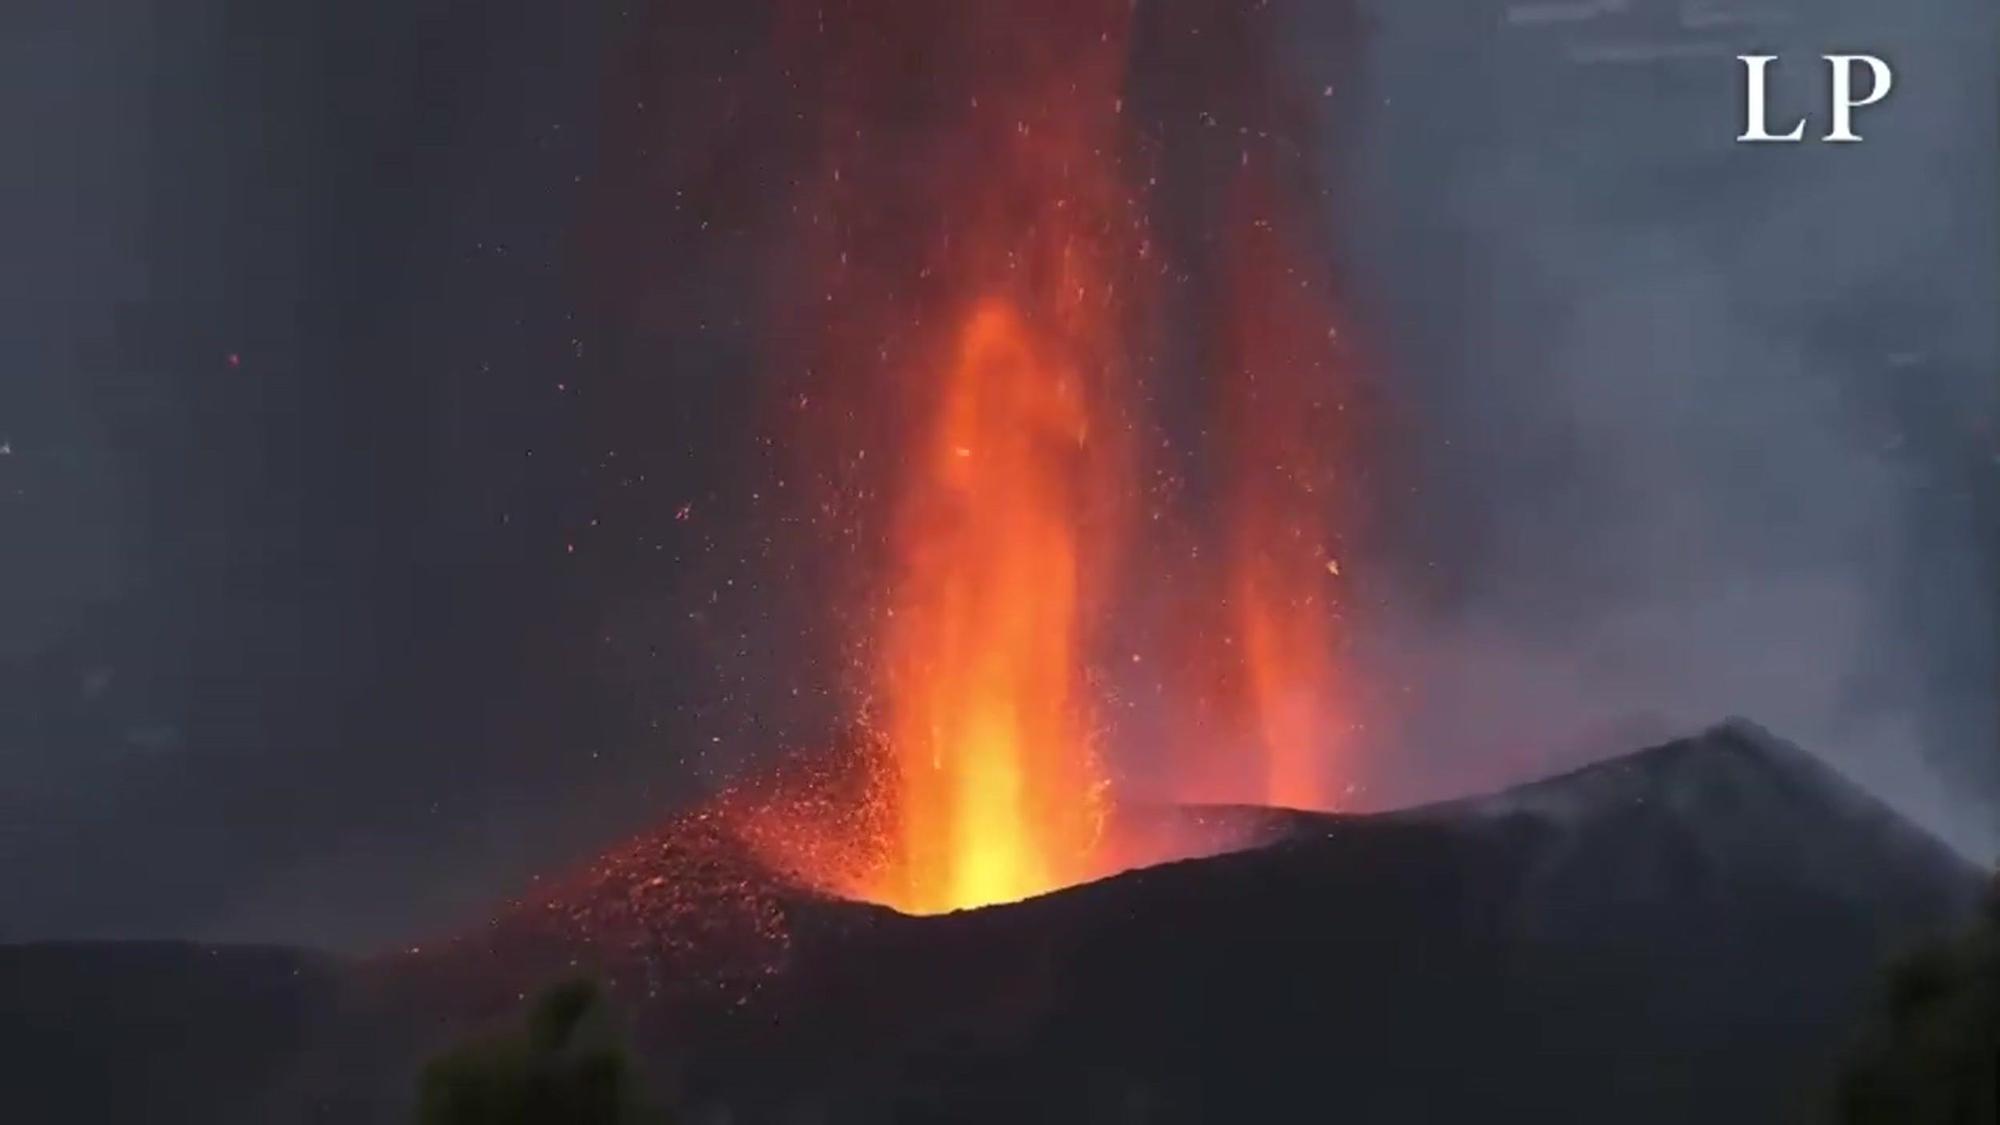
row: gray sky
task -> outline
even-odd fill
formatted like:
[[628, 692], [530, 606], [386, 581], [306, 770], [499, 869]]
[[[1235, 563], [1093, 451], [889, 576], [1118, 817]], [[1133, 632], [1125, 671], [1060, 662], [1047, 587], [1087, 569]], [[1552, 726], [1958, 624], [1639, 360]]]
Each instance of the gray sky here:
[[[1377, 90], [1359, 151], [1352, 247], [1394, 338], [1394, 384], [1410, 417], [1412, 489], [1399, 505], [1403, 550], [1384, 577], [1368, 640], [1383, 667], [1407, 668], [1420, 700], [1399, 719], [1412, 761], [1491, 763], [1600, 754], [1732, 713], [1751, 715], [1830, 759], [1976, 854], [2000, 851], [2000, 748], [1994, 727], [1996, 546], [1995, 209], [1993, 13], [1981, 4], [1633, 3], [1486, 5], [1481, 10], [1381, 3], [1370, 77]], [[1735, 145], [1743, 115], [1739, 52], [1781, 55], [1774, 113], [1824, 106], [1823, 52], [1878, 52], [1898, 70], [1890, 100], [1862, 115], [1863, 145]], [[1441, 771], [1422, 764], [1411, 785], [1432, 786]]]

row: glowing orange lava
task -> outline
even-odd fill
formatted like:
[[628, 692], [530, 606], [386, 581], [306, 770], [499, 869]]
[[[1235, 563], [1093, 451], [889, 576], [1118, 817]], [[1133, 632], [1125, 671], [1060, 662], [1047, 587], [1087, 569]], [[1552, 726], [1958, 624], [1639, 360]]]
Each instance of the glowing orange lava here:
[[787, 69], [823, 83], [818, 180], [805, 185], [798, 242], [810, 283], [796, 307], [813, 334], [799, 363], [817, 379], [802, 396], [834, 404], [840, 415], [807, 437], [818, 473], [836, 465], [823, 517], [859, 571], [861, 677], [882, 808], [866, 820], [886, 837], [858, 851], [878, 857], [872, 869], [840, 884], [874, 901], [921, 914], [1015, 900], [1116, 870], [1106, 842], [1110, 800], [1087, 673], [1119, 547], [1130, 478], [1126, 325], [1143, 231], [1124, 159], [1123, 90], [1130, 5], [1124, 0], [1033, 0], [1024, 4], [894, 5], [896, 19], [802, 17], [791, 25], [800, 47]]
[[1077, 371], [1004, 300], [986, 299], [967, 314], [931, 428], [912, 460], [903, 529], [904, 564], [891, 600], [883, 670], [888, 738], [897, 774], [904, 862], [891, 901], [916, 913], [1015, 900], [1088, 877], [1102, 828], [1104, 776], [1091, 743], [1082, 670], [1079, 572], [1087, 483], [1077, 478], [1090, 462], [1091, 429]]
[[1334, 491], [1330, 424], [1339, 388], [1337, 334], [1331, 325], [1323, 282], [1295, 247], [1300, 221], [1277, 226], [1269, 217], [1289, 211], [1263, 164], [1247, 162], [1238, 182], [1226, 272], [1230, 297], [1223, 351], [1227, 367], [1222, 409], [1229, 459], [1228, 581], [1226, 594], [1252, 740], [1261, 758], [1261, 803], [1309, 810], [1338, 807], [1333, 787], [1344, 731], [1334, 672], [1334, 628], [1343, 574], [1328, 524]]
[[[1201, 391], [1225, 439], [1194, 438], [1226, 511], [1194, 520], [1221, 540], [1181, 554], [1197, 588], [1168, 591], [1204, 628], [1227, 730], [1199, 752], [1216, 757], [1256, 746], [1265, 782], [1250, 792], [1190, 791], [1156, 761], [1131, 771], [1155, 787], [1148, 796], [1325, 807], [1332, 581], [1318, 485], [1327, 453], [1312, 447], [1328, 396], [1324, 293], [1297, 283], [1314, 248], [1291, 247], [1246, 205], [1243, 228], [1164, 247], [1149, 225], [1154, 209], [1178, 219], [1203, 190], [1283, 148], [1261, 101], [1268, 42], [1255, 8], [1204, 2], [1176, 15], [1117, 0], [781, 3], [777, 48], [759, 73], [781, 79], [785, 97], [761, 119], [804, 150], [798, 161], [717, 161], [795, 185], [770, 345], [799, 424], [793, 487], [846, 596], [827, 610], [856, 641], [858, 719], [867, 727], [865, 800], [847, 811], [818, 805], [755, 816], [751, 844], [768, 863], [815, 887], [922, 914], [1013, 901], [1178, 853], [1170, 831], [1118, 815], [1104, 731], [1115, 710], [1101, 682], [1104, 635], [1135, 596], [1160, 587], [1121, 568], [1187, 545], [1148, 539], [1165, 491], [1143, 452], [1160, 444], [1141, 379], [1170, 347], [1187, 356], [1214, 349]], [[1244, 64], [1189, 77], [1185, 60], [1211, 57], [1210, 41], [1238, 42]], [[1206, 145], [1194, 160], [1170, 158], [1167, 133]], [[1213, 301], [1190, 301], [1195, 273], [1220, 279]], [[1133, 78], [1137, 51], [1156, 53], [1147, 86]]]

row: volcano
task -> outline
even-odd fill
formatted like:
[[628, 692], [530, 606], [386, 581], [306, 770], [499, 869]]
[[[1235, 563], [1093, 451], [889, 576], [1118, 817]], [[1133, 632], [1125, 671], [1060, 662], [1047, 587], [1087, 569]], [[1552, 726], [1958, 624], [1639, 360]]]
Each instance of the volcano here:
[[[313, 1120], [398, 1120], [422, 1053], [508, 1010], [552, 975], [587, 970], [608, 978], [659, 1081], [685, 1102], [742, 1121], [1259, 1120], [1315, 1105], [1348, 1121], [1773, 1121], [1810, 1110], [1884, 958], [1972, 912], [1983, 873], [1803, 751], [1738, 720], [1688, 738], [1489, 796], [1366, 816], [1215, 807], [1160, 812], [1258, 843], [1229, 853], [1166, 863], [1011, 904], [923, 917], [828, 896], [758, 864], [713, 814], [624, 845], [544, 895], [512, 905], [483, 930], [433, 948], [355, 964], [307, 954], [190, 947], [38, 946], [5, 951], [1, 1046], [27, 1082], [29, 1119], [72, 1117], [77, 1097], [105, 1100], [103, 1119], [226, 1120], [269, 1114]], [[184, 1066], [129, 1072], [170, 1038]], [[78, 1006], [108, 980], [128, 1002], [98, 1011]]]

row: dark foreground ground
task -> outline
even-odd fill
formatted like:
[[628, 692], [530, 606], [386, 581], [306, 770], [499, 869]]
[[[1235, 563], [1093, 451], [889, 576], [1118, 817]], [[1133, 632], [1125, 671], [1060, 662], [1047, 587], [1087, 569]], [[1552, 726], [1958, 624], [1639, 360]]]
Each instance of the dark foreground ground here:
[[[1264, 820], [1274, 841], [1249, 851], [1157, 867], [1011, 906], [924, 919], [745, 882], [728, 857], [649, 861], [676, 846], [660, 840], [442, 950], [361, 963], [295, 950], [153, 944], [66, 944], [0, 948], [0, 1055], [9, 1119], [34, 1122], [406, 1121], [415, 1068], [430, 1050], [509, 1011], [523, 994], [561, 973], [588, 970], [611, 981], [656, 1086], [701, 1120], [904, 1121], [1775, 1122], [1812, 1119], [1883, 960], [1971, 914], [1984, 874], [1811, 758], [1745, 723], [1730, 723], [1694, 737], [1481, 799], [1364, 818], [1216, 811]], [[726, 888], [709, 906], [672, 892], [686, 879]]]

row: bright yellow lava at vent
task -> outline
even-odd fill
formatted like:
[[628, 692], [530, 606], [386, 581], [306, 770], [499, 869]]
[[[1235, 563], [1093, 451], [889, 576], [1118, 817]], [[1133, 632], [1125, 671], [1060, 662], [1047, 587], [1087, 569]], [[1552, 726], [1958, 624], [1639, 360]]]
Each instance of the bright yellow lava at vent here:
[[1102, 826], [1104, 781], [1085, 718], [1079, 606], [1079, 561], [1091, 432], [1076, 372], [1002, 300], [985, 300], [967, 318], [927, 442], [916, 452], [904, 513], [902, 565], [885, 637], [886, 733], [894, 764], [904, 861], [884, 899], [914, 913], [1018, 900], [1087, 877]]

